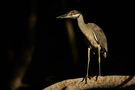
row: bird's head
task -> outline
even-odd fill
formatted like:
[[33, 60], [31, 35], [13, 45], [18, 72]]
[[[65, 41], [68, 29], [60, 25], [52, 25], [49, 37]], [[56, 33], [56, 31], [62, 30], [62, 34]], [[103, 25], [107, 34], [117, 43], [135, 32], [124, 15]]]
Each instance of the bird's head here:
[[64, 18], [77, 19], [80, 15], [81, 13], [80, 12], [76, 10], [73, 10], [63, 15], [56, 17], [57, 18], [64, 19]]

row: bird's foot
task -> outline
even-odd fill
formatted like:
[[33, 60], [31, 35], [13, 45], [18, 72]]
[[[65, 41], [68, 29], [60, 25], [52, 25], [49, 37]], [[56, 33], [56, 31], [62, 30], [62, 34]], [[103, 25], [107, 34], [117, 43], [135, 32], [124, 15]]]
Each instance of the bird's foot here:
[[101, 76], [101, 74], [95, 76], [95, 81], [97, 81], [99, 76]]
[[94, 78], [96, 78], [95, 81], [99, 80], [98, 79], [98, 75]]
[[85, 84], [87, 84], [87, 80], [88, 78], [91, 79], [91, 76], [85, 76], [82, 80], [81, 82], [85, 81]]

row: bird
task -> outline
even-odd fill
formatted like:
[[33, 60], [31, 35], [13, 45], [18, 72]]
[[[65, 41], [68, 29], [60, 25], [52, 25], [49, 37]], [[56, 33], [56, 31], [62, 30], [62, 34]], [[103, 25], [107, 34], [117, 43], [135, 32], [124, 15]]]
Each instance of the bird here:
[[[83, 79], [82, 81], [86, 81], [85, 82], [87, 85], [87, 81], [88, 77], [90, 80], [90, 77], [88, 75], [89, 70], [90, 56], [90, 52], [93, 47], [94, 49], [98, 50], [98, 72], [99, 70], [97, 77], [100, 76], [101, 76], [101, 55], [100, 57], [101, 53], [105, 59], [107, 57], [108, 49], [108, 45], [106, 36], [104, 32], [97, 24], [93, 23], [85, 23], [83, 16], [81, 12], [77, 10], [72, 10], [70, 11], [65, 14], [61, 15], [55, 18], [60, 19], [77, 19], [78, 26], [81, 31], [86, 38], [89, 44], [88, 47], [88, 55], [87, 70], [86, 75]], [[97, 81], [97, 78], [96, 79]]]

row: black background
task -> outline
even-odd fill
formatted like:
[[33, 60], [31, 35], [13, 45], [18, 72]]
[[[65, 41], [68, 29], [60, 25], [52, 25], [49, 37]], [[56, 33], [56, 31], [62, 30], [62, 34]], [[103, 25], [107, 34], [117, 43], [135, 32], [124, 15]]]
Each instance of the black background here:
[[[76, 64], [73, 63], [73, 58], [71, 54], [71, 48], [69, 43], [65, 25], [65, 20], [57, 20], [56, 17], [65, 13], [71, 10], [75, 9], [82, 12], [86, 23], [93, 22], [99, 25], [104, 31], [106, 35], [108, 42], [108, 56], [106, 60], [102, 60], [102, 75], [135, 75], [134, 60], [134, 49], [135, 51], [134, 42], [134, 19], [135, 21], [134, 14], [134, 3], [127, 0], [119, 2], [116, 0], [106, 1], [108, 0], [65, 0], [45, 0], [43, 1], [36, 1], [36, 8], [35, 10], [37, 14], [37, 20], [35, 38], [34, 43], [36, 47], [33, 55], [33, 59], [30, 65], [24, 78], [24, 82], [32, 84], [34, 87], [38, 87], [42, 88], [47, 86], [53, 83], [64, 79], [81, 77], [85, 76], [86, 71], [87, 59], [87, 46], [84, 40], [84, 35], [80, 32], [76, 22], [76, 20], [72, 20], [75, 30], [76, 39], [78, 52], [78, 63]], [[32, 1], [28, 1], [8, 2], [4, 2], [2, 17], [4, 26], [2, 26], [2, 31], [4, 31], [3, 38], [2, 38], [4, 42], [2, 44], [6, 51], [8, 47], [16, 49], [21, 48], [23, 40], [24, 40], [23, 36], [26, 35], [23, 31], [27, 28], [26, 25], [28, 21], [28, 17], [31, 9], [29, 9]], [[96, 69], [98, 64], [94, 60], [90, 70], [92, 73], [96, 74], [97, 70]], [[3, 58], [7, 57], [5, 52]]]

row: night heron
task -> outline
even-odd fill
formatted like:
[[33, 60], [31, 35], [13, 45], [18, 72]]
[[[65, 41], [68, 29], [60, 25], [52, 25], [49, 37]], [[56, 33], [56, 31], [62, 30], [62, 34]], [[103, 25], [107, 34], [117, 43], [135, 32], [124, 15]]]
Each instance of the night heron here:
[[86, 84], [87, 82], [87, 78], [89, 78], [88, 74], [89, 70], [90, 56], [90, 52], [92, 48], [97, 48], [98, 52], [98, 58], [99, 76], [101, 76], [101, 68], [100, 63], [101, 65], [101, 59], [100, 55], [101, 53], [104, 57], [105, 58], [106, 58], [108, 50], [107, 45], [107, 40], [105, 35], [103, 31], [100, 27], [93, 23], [87, 23], [87, 25], [84, 21], [83, 16], [80, 12], [76, 10], [73, 10], [63, 15], [56, 17], [57, 18], [63, 19], [66, 18], [64, 19], [68, 18], [73, 19], [77, 19], [78, 25], [81, 31], [87, 39], [89, 42], [88, 52], [88, 56], [87, 71], [86, 76], [84, 77], [82, 81], [86, 80], [85, 81]]

